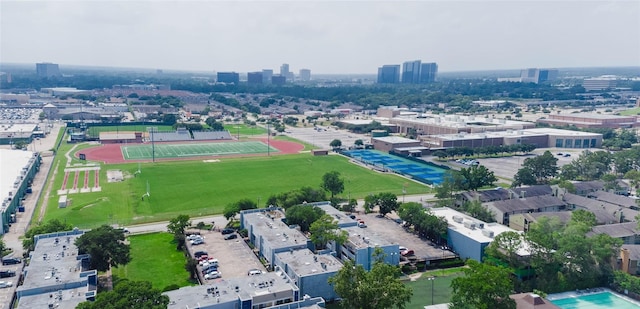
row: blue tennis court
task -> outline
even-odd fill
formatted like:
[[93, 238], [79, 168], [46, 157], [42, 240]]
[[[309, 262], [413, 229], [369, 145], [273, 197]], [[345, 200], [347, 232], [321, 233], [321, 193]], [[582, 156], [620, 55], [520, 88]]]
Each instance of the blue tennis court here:
[[440, 184], [442, 181], [446, 170], [426, 163], [415, 162], [404, 158], [374, 150], [353, 150], [344, 152], [342, 153], [366, 164], [375, 166], [379, 168], [391, 170], [391, 171], [408, 176], [419, 181], [431, 184]]

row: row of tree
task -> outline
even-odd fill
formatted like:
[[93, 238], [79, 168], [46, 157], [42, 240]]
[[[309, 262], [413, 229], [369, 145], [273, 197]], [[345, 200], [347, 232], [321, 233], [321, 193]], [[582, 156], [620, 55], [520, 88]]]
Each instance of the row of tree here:
[[464, 156], [492, 156], [502, 154], [509, 154], [528, 153], [536, 149], [535, 145], [527, 144], [513, 144], [511, 145], [492, 145], [470, 148], [472, 147], [454, 147], [436, 151], [433, 154], [441, 159], [452, 158]]
[[415, 232], [422, 237], [434, 240], [438, 242], [443, 238], [447, 231], [448, 223], [444, 218], [433, 215], [429, 209], [425, 209], [420, 203], [410, 202], [408, 203], [403, 203], [398, 210], [398, 215], [404, 222], [404, 227], [412, 227]]

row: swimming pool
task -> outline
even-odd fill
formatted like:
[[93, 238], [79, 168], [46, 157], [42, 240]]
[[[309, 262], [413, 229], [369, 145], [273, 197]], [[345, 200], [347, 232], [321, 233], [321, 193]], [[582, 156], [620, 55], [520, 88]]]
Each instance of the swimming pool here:
[[563, 309], [601, 309], [605, 308], [626, 309], [639, 309], [640, 306], [610, 292], [601, 292], [603, 293], [598, 293], [582, 295], [575, 295], [564, 298], [553, 299], [554, 297], [550, 295], [548, 299], [554, 304]]

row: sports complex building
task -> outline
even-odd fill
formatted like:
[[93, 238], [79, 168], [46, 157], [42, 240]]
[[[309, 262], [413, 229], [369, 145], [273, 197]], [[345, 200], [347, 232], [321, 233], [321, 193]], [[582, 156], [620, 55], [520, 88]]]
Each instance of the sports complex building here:
[[41, 161], [39, 154], [30, 151], [16, 150], [0, 149], [0, 169], [3, 173], [0, 173], [0, 199], [2, 203], [0, 206], [0, 234], [6, 233], [13, 222], [15, 222], [17, 212], [24, 211], [24, 206], [22, 203], [23, 198], [27, 193], [31, 193], [31, 184], [40, 167]]

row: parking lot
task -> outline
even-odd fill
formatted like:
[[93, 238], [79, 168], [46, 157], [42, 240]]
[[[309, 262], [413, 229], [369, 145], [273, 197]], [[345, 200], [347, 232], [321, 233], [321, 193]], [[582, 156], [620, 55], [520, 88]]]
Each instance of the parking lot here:
[[318, 126], [316, 130], [312, 127], [301, 128], [295, 127], [287, 127], [287, 133], [284, 134], [322, 148], [329, 149], [331, 141], [337, 139], [341, 141], [343, 149], [354, 145], [354, 142], [359, 139], [363, 140], [364, 143], [369, 143], [370, 137], [364, 136], [366, 135], [352, 133], [344, 130], [338, 130], [333, 128], [322, 126]]
[[396, 243], [409, 249], [410, 250], [414, 250], [417, 260], [434, 260], [445, 259], [455, 257], [454, 253], [448, 250], [444, 250], [440, 247], [433, 244], [428, 240], [423, 240], [416, 235], [408, 232], [398, 223], [392, 219], [387, 217], [379, 218], [377, 213], [372, 213], [368, 214], [361, 214], [356, 217], [359, 219], [363, 219], [368, 227], [362, 230], [367, 230], [382, 236], [392, 243]]
[[5, 282], [11, 282], [12, 286], [10, 287], [0, 287], [0, 304], [5, 304], [8, 306], [11, 302], [19, 277], [23, 267], [23, 263], [11, 265], [3, 265], [2, 266], [0, 262], [0, 271], [11, 271], [15, 272], [15, 276], [10, 277], [0, 278], [0, 281]]
[[[225, 240], [223, 235], [218, 231], [202, 231], [201, 234], [204, 238], [204, 243], [199, 245], [192, 246], [191, 244], [188, 245], [192, 256], [197, 251], [207, 251], [208, 257], [218, 259], [218, 271], [222, 273], [222, 278], [234, 278], [246, 276], [250, 269], [257, 269], [265, 271], [264, 267], [256, 256], [245, 242], [240, 237], [230, 240]], [[201, 275], [201, 269], [199, 266], [198, 269]], [[206, 280], [202, 280], [204, 283]]]

